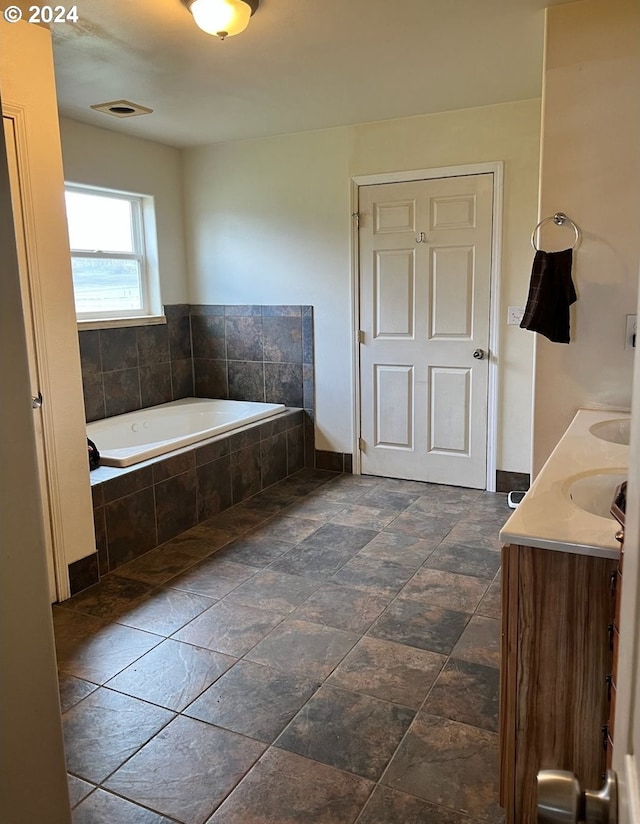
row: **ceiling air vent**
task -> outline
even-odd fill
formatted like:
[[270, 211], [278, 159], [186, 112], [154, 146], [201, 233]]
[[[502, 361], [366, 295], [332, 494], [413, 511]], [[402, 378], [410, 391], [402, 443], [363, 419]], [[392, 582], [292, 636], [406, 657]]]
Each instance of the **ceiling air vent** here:
[[118, 100], [90, 106], [91, 109], [120, 118], [132, 117], [152, 113], [153, 110], [127, 100]]

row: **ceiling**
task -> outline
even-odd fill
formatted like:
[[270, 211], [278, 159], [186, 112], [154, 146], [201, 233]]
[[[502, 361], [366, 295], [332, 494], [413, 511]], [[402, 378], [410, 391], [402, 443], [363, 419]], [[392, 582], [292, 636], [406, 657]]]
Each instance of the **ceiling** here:
[[[180, 0], [77, 0], [79, 22], [53, 25], [54, 54], [60, 114], [75, 120], [180, 147], [325, 128], [533, 98], [541, 94], [544, 7], [571, 0], [289, 0], [263, 0], [245, 32], [222, 42], [201, 32]], [[151, 114], [122, 120], [89, 109], [91, 105], [124, 98], [155, 110]]]

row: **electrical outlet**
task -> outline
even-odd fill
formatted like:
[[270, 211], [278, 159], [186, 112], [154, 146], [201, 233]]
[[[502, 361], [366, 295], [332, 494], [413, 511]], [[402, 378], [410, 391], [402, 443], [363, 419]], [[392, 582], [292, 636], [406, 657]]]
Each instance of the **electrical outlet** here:
[[625, 340], [625, 350], [631, 350], [635, 349], [637, 328], [637, 315], [626, 315]]
[[510, 306], [508, 308], [507, 325], [519, 325], [521, 321], [524, 314], [524, 307]]

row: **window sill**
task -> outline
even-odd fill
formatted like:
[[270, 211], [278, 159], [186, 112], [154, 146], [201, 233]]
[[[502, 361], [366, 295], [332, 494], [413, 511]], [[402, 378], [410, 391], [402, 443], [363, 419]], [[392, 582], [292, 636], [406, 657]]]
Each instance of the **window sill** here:
[[131, 327], [166, 324], [167, 320], [165, 315], [147, 315], [143, 316], [120, 318], [114, 318], [79, 320], [77, 322], [78, 331], [126, 327]]

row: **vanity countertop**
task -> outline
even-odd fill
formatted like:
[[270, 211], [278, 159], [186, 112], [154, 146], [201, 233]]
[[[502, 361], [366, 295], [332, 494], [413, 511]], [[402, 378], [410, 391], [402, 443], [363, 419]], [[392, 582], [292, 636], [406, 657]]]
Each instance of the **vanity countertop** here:
[[[500, 537], [504, 543], [521, 545], [606, 558], [618, 558], [619, 545], [614, 536], [619, 527], [613, 516], [605, 516], [614, 493], [614, 487], [627, 475], [629, 446], [597, 437], [592, 430], [603, 432], [610, 421], [613, 430], [630, 417], [629, 413], [612, 410], [580, 409], [525, 496], [501, 530]], [[577, 501], [591, 508], [590, 500], [600, 498], [599, 515], [578, 506]], [[603, 492], [598, 493], [599, 483]]]

